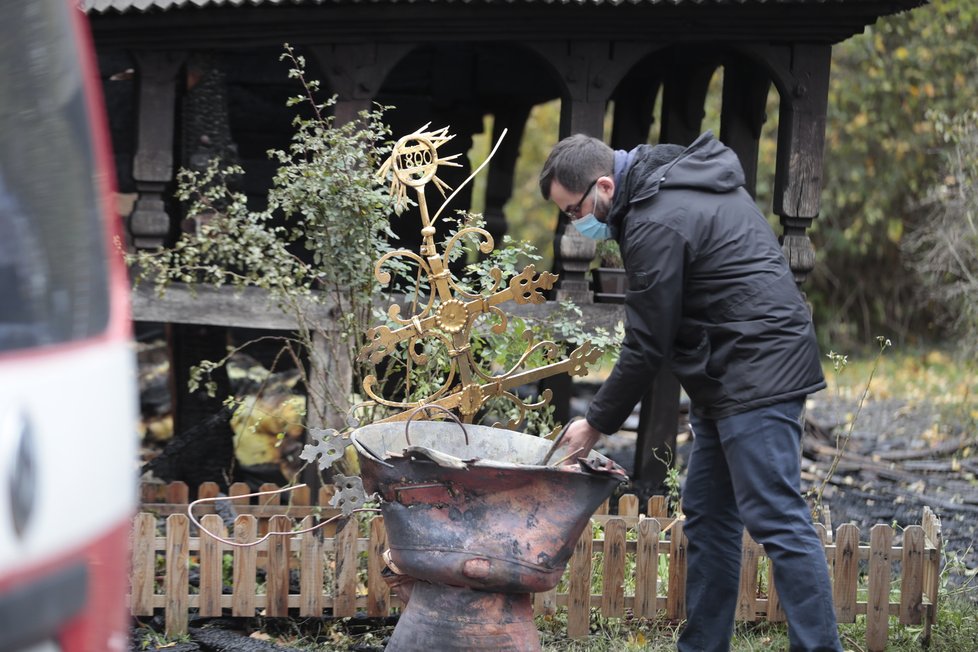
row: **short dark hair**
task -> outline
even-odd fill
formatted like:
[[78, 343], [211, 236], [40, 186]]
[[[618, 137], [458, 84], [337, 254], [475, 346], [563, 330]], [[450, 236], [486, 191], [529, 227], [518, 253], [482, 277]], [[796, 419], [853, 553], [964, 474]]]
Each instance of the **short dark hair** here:
[[576, 134], [561, 140], [550, 153], [540, 173], [539, 183], [542, 196], [549, 201], [551, 185], [555, 180], [570, 192], [583, 192], [591, 182], [600, 177], [613, 174], [614, 165], [614, 151], [600, 139], [582, 134]]

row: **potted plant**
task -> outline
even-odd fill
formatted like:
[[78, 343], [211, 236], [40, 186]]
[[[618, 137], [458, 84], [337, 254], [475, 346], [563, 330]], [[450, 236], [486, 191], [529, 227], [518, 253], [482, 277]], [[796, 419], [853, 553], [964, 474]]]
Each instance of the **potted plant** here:
[[596, 251], [599, 261], [598, 267], [593, 270], [595, 297], [595, 302], [603, 302], [618, 303], [624, 301], [626, 286], [626, 276], [618, 243], [613, 239], [608, 239], [598, 242]]

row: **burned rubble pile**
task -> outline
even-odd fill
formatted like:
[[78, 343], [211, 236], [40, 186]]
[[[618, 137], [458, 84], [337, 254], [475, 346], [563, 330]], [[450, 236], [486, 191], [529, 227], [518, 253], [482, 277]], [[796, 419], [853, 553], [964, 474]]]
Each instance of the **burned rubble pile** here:
[[[970, 598], [978, 603], [978, 590], [974, 577], [978, 559], [975, 543], [978, 532], [978, 447], [975, 434], [951, 415], [943, 414], [934, 404], [890, 399], [868, 401], [860, 408], [856, 401], [817, 395], [809, 401], [803, 447], [802, 480], [808, 490], [824, 486], [823, 503], [829, 507], [833, 529], [845, 523], [853, 523], [868, 537], [869, 528], [878, 523], [895, 525], [898, 537], [903, 526], [919, 523], [924, 507], [929, 507], [941, 518], [944, 544], [948, 557], [958, 559], [966, 568], [950, 570], [947, 577], [951, 586], [966, 586]], [[840, 447], [843, 451], [833, 471], [832, 466]]]

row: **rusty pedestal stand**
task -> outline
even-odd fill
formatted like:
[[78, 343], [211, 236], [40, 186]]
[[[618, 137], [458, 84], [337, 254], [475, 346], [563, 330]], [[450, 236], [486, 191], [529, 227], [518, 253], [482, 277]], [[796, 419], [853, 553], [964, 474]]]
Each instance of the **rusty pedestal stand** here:
[[[627, 476], [621, 468], [596, 452], [577, 458], [579, 451], [557, 451], [550, 440], [513, 431], [517, 424], [511, 421], [506, 429], [471, 424], [485, 402], [494, 399], [513, 402], [521, 420], [526, 410], [545, 406], [551, 397], [548, 391], [538, 403], [528, 405], [511, 390], [558, 373], [584, 375], [600, 353], [587, 342], [560, 361], [555, 343], [529, 341], [517, 365], [500, 374], [482, 370], [470, 351], [471, 332], [478, 319], [489, 314], [497, 319], [492, 331], [502, 334], [507, 326], [507, 315], [497, 306], [505, 302], [540, 303], [557, 276], [528, 266], [503, 288], [501, 271], [491, 270], [492, 286], [486, 293], [474, 293], [459, 286], [448, 269], [451, 251], [466, 235], [478, 237], [482, 254], [493, 251], [491, 234], [478, 227], [463, 227], [439, 255], [434, 239], [437, 214], [429, 219], [423, 188], [431, 181], [442, 191], [447, 186], [436, 177], [438, 165], [454, 165], [438, 156], [437, 148], [452, 138], [445, 131], [423, 132], [424, 128], [399, 140], [381, 171], [397, 197], [405, 199], [407, 187], [415, 190], [421, 214], [423, 243], [419, 253], [405, 250], [389, 253], [379, 260], [374, 273], [381, 283], [391, 282], [382, 265], [398, 256], [417, 266], [431, 289], [426, 301], [410, 317], [403, 318], [396, 304], [387, 313], [397, 326], [372, 328], [359, 359], [378, 363], [404, 345], [414, 365], [426, 364], [421, 344], [443, 346], [450, 361], [443, 386], [421, 401], [392, 401], [378, 395], [379, 382], [373, 375], [364, 379], [365, 406], [383, 406], [396, 412], [391, 416], [354, 430], [349, 439], [359, 455], [364, 490], [379, 494], [388, 540], [388, 581], [407, 604], [387, 648], [391, 652], [474, 650], [539, 651], [539, 635], [533, 622], [531, 593], [555, 588], [592, 513]], [[306, 451], [327, 460], [338, 457], [340, 434]], [[542, 367], [523, 369], [530, 354], [541, 351], [550, 362]], [[362, 503], [347, 485], [341, 492], [343, 505]], [[454, 421], [421, 421], [447, 415]]]
[[[531, 593], [498, 593], [418, 582], [387, 646], [387, 650], [468, 650], [527, 651], [540, 649], [539, 636], [534, 623]], [[446, 642], [451, 642], [451, 648], [445, 647]]]
[[[624, 472], [611, 461], [594, 452], [573, 466], [548, 465], [553, 446], [549, 440], [508, 430], [468, 424], [410, 420], [406, 423], [376, 423], [355, 430], [350, 439], [358, 452], [365, 489], [379, 492], [389, 543], [389, 565], [396, 575], [390, 582], [408, 588], [397, 593], [408, 602], [388, 647], [389, 651], [540, 650], [539, 636], [532, 621], [531, 593], [555, 588], [582, 532], [588, 528], [591, 514], [625, 478]], [[388, 451], [382, 459], [374, 453]]]

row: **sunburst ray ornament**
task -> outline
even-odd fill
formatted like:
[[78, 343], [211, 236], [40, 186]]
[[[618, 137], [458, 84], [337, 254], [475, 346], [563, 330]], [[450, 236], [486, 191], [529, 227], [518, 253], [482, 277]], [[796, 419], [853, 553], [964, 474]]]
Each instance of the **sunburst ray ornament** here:
[[393, 147], [392, 154], [381, 167], [377, 173], [380, 178], [385, 179], [389, 176], [391, 180], [390, 191], [396, 200], [396, 210], [400, 213], [407, 205], [407, 188], [416, 188], [424, 227], [432, 226], [434, 221], [429, 217], [424, 197], [424, 187], [431, 181], [445, 198], [445, 191], [453, 189], [437, 176], [438, 166], [461, 167], [459, 163], [454, 162], [461, 154], [441, 157], [437, 149], [451, 140], [456, 136], [448, 134], [448, 128], [444, 127], [435, 131], [425, 131], [430, 124], [429, 122], [414, 132], [399, 139]]

